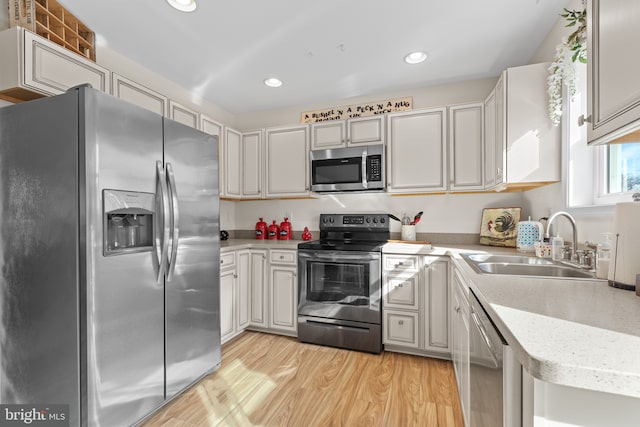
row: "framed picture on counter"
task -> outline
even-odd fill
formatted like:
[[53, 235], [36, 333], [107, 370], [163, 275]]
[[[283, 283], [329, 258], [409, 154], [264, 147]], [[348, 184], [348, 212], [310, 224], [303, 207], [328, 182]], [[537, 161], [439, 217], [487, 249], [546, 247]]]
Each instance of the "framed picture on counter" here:
[[484, 245], [508, 247], [516, 247], [517, 231], [517, 224], [520, 220], [522, 207], [506, 207], [504, 208], [487, 208], [483, 209], [480, 233], [480, 244]]

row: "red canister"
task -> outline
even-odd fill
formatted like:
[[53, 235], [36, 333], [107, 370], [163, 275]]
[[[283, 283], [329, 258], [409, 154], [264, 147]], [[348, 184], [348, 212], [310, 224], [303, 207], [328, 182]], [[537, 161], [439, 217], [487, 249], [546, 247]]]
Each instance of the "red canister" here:
[[291, 240], [292, 238], [292, 234], [291, 223], [289, 222], [287, 217], [285, 217], [283, 222], [281, 222], [280, 227], [279, 236], [279, 240]]
[[277, 223], [276, 225], [276, 220], [273, 220], [273, 223], [270, 225], [268, 227], [267, 239], [270, 240], [276, 240], [278, 237], [279, 231]]
[[262, 217], [260, 217], [258, 222], [256, 223], [255, 230], [255, 238], [259, 240], [263, 240], [266, 239], [267, 235], [267, 226], [266, 222], [264, 222]]

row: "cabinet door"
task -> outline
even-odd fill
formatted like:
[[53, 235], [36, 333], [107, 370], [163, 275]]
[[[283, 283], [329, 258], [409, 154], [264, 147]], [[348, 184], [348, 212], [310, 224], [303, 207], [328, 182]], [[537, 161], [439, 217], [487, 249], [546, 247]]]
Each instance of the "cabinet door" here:
[[496, 92], [494, 88], [487, 98], [484, 103], [484, 189], [490, 189], [496, 186], [496, 149], [497, 139], [496, 130]]
[[24, 84], [46, 94], [54, 95], [63, 93], [71, 87], [89, 82], [93, 88], [110, 94], [110, 79], [108, 70], [86, 59], [67, 50], [56, 44], [28, 31], [24, 31]]
[[246, 132], [242, 134], [242, 160], [241, 164], [242, 182], [242, 197], [251, 198], [260, 198], [262, 195], [262, 157], [262, 152], [263, 148], [262, 143], [262, 131], [254, 131], [252, 132]]
[[196, 129], [199, 129], [199, 118], [197, 112], [189, 108], [174, 101], [170, 100], [169, 103], [169, 117], [173, 120]]
[[347, 146], [353, 146], [383, 144], [385, 143], [385, 121], [384, 115], [375, 115], [377, 116], [348, 119], [347, 122]]
[[309, 164], [308, 152], [309, 144], [309, 125], [300, 125], [267, 129], [266, 134], [266, 197], [276, 198], [283, 197], [309, 196], [309, 176], [308, 172]]
[[588, 71], [588, 113], [591, 122], [588, 127], [587, 138], [589, 143], [603, 143], [636, 129], [640, 126], [640, 82], [637, 71], [640, 67], [640, 56], [629, 53], [629, 43], [636, 43], [640, 38], [640, 2], [624, 0], [593, 0], [588, 2], [588, 39], [587, 43]]
[[505, 115], [506, 143], [505, 150], [506, 168], [504, 182], [510, 184], [533, 182], [552, 182], [559, 181], [561, 177], [561, 146], [560, 127], [553, 126], [548, 113], [548, 96], [546, 92], [549, 63], [540, 63], [510, 68], [504, 72], [506, 101], [504, 107], [506, 111]]
[[237, 286], [236, 301], [235, 303], [237, 311], [237, 327], [238, 331], [244, 330], [249, 325], [250, 319], [250, 302], [251, 304], [250, 294], [252, 277], [251, 264], [251, 254], [249, 250], [242, 250], [237, 252]]
[[415, 348], [419, 347], [418, 329], [419, 324], [418, 321], [419, 317], [417, 312], [409, 312], [389, 310], [384, 310], [383, 327], [383, 344], [392, 344]]
[[396, 193], [437, 192], [446, 190], [446, 129], [445, 125], [446, 108], [432, 109], [388, 114], [387, 121], [388, 132], [387, 165], [387, 191]]
[[162, 116], [166, 116], [167, 112], [168, 101], [167, 97], [140, 84], [126, 78], [116, 73], [112, 73], [112, 95], [153, 112]]
[[227, 127], [225, 130], [224, 147], [223, 151], [224, 155], [225, 183], [225, 196], [231, 198], [241, 198], [241, 149], [242, 137], [241, 133], [233, 129]]
[[235, 321], [234, 298], [236, 283], [236, 273], [235, 269], [231, 269], [221, 271], [220, 278], [220, 317], [221, 341], [224, 342], [233, 336], [236, 331]]
[[320, 122], [311, 124], [311, 150], [337, 148], [346, 146], [346, 123], [343, 119], [338, 121]]
[[424, 272], [424, 314], [424, 341], [425, 349], [435, 351], [446, 353], [450, 353], [449, 332], [449, 282], [448, 277], [449, 267], [448, 260], [445, 258], [428, 256], [423, 258]]
[[251, 287], [250, 296], [251, 302], [250, 325], [265, 328], [269, 327], [267, 316], [268, 311], [267, 284], [268, 280], [267, 273], [267, 250], [252, 250], [250, 264], [251, 279], [250, 283]]
[[470, 307], [464, 290], [466, 286], [454, 267], [452, 276], [453, 280], [454, 304], [453, 311], [456, 313], [455, 318], [455, 328], [453, 332], [454, 345], [454, 367], [458, 382], [458, 389], [461, 407], [463, 415], [465, 421], [465, 425], [469, 425], [470, 407], [470, 347], [469, 341], [470, 331]]
[[226, 196], [225, 191], [225, 174], [223, 142], [224, 138], [223, 125], [220, 123], [204, 115], [200, 115], [200, 129], [206, 133], [218, 137], [218, 149], [219, 185], [220, 197]]
[[277, 265], [270, 265], [270, 313], [269, 328], [293, 333], [297, 333], [297, 268], [293, 267]]
[[451, 157], [450, 162], [450, 190], [457, 191], [483, 190], [483, 103], [469, 104], [449, 107], [449, 132]]
[[506, 73], [503, 73], [497, 83], [494, 90], [495, 94], [495, 114], [496, 118], [495, 137], [495, 186], [499, 185], [504, 182], [506, 175], [506, 116], [506, 99], [505, 86], [504, 82]]

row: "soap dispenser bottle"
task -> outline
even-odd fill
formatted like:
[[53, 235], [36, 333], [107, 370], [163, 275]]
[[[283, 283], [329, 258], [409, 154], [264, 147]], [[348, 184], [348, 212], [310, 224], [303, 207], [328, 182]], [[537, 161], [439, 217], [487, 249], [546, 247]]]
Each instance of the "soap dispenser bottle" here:
[[551, 246], [552, 244], [551, 252], [553, 261], [559, 261], [563, 260], [564, 244], [564, 239], [557, 233], [556, 236], [552, 238]]

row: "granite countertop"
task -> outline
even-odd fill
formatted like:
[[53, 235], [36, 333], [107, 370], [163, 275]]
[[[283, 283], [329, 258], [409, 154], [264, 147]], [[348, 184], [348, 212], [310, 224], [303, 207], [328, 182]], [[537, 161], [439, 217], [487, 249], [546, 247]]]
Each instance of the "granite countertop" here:
[[[384, 253], [421, 254], [449, 256], [494, 322], [522, 365], [533, 377], [546, 382], [640, 398], [640, 298], [633, 292], [612, 288], [603, 280], [540, 278], [476, 273], [459, 254], [466, 252], [516, 253], [515, 249], [472, 245], [429, 245], [390, 243], [383, 248]], [[225, 248], [255, 247], [296, 249], [298, 241], [279, 241], [236, 240], [220, 243]]]

